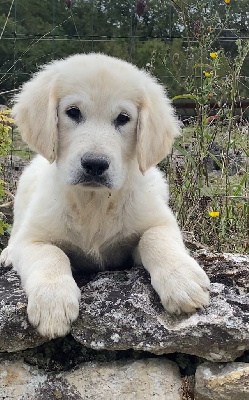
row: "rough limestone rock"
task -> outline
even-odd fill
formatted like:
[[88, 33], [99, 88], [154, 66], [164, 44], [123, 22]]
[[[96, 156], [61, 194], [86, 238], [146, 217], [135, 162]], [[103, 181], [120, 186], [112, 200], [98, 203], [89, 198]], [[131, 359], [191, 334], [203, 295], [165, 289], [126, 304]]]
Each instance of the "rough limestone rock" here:
[[181, 400], [181, 378], [178, 368], [176, 364], [164, 358], [158, 359], [151, 359], [135, 361], [119, 361], [108, 363], [88, 363], [84, 364], [73, 372], [64, 375], [66, 382], [75, 387], [82, 397], [84, 399], [113, 400], [111, 399], [128, 400], [148, 400], [152, 399], [159, 400], [163, 399], [172, 400]]
[[35, 367], [29, 365], [20, 360], [21, 361], [5, 361], [0, 364], [0, 399], [9, 400], [82, 400], [82, 398], [74, 387], [65, 382], [65, 381], [61, 375], [47, 374]]
[[249, 296], [245, 293], [249, 270], [248, 257], [242, 256], [218, 255], [218, 259], [206, 252], [202, 252], [198, 257], [213, 281], [219, 282], [211, 284], [211, 302], [207, 308], [191, 315], [171, 316], [163, 309], [158, 297], [151, 287], [148, 274], [141, 268], [135, 268], [129, 271], [99, 273], [97, 277], [82, 288], [82, 296], [79, 319], [74, 323], [72, 330], [73, 337], [84, 345], [96, 349], [108, 349], [123, 350], [131, 348], [138, 350], [143, 350], [158, 354], [178, 352], [196, 355], [214, 361], [231, 361], [242, 354], [249, 346]]
[[[143, 350], [156, 354], [162, 354], [178, 352], [196, 355], [215, 362], [232, 361], [249, 348], [249, 297], [248, 293], [249, 269], [249, 256], [211, 254], [195, 245], [195, 257], [203, 266], [212, 281], [211, 294], [211, 303], [207, 308], [191, 315], [171, 316], [164, 310], [157, 295], [151, 286], [149, 275], [141, 266], [125, 271], [103, 272], [95, 275], [93, 279], [87, 282], [78, 281], [82, 290], [82, 295], [79, 318], [74, 324], [71, 332], [74, 338], [85, 346], [93, 349], [122, 350], [128, 349]], [[27, 321], [26, 312], [26, 296], [21, 288], [19, 279], [13, 270], [0, 268], [0, 351], [10, 352], [37, 346], [47, 340], [40, 337]]]
[[245, 363], [234, 362], [227, 364], [213, 364], [209, 362], [206, 362], [197, 368], [196, 377], [196, 386], [195, 388], [196, 400], [249, 400], [249, 364]]
[[0, 352], [12, 352], [38, 346], [47, 340], [41, 337], [29, 323], [27, 319], [27, 298], [20, 284], [20, 280], [16, 273], [12, 269], [1, 267], [0, 270]]
[[71, 371], [58, 374], [54, 373], [46, 373], [36, 367], [30, 366], [21, 360], [17, 361], [7, 361], [0, 363], [0, 398], [7, 400], [54, 400], [58, 399], [63, 400], [81, 400], [86, 399], [111, 400], [115, 399], [124, 400], [148, 400], [152, 399], [159, 400], [163, 399], [172, 400], [181, 400], [181, 379], [178, 367], [175, 363], [164, 358], [158, 359], [150, 359], [135, 361], [129, 360], [106, 363], [91, 362], [82, 364], [79, 368]]
[[20, 361], [13, 362], [5, 361], [0, 364], [0, 399], [20, 399], [29, 392], [31, 394], [33, 391], [33, 386], [37, 387], [41, 383], [43, 383], [46, 379], [45, 375], [42, 372], [40, 373], [34, 368]]

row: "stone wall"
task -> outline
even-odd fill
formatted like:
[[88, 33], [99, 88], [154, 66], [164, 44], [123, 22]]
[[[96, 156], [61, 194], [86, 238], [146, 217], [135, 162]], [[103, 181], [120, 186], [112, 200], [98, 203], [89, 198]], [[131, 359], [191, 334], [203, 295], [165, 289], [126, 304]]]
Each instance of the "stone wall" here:
[[11, 268], [0, 267], [0, 399], [45, 399], [107, 399], [131, 400], [135, 399], [198, 400], [249, 400], [249, 256], [226, 254], [212, 254], [191, 240], [188, 245], [211, 279], [211, 301], [208, 307], [192, 315], [170, 316], [162, 307], [158, 297], [150, 285], [149, 275], [141, 266], [125, 271], [102, 272], [85, 278], [75, 276], [82, 293], [79, 317], [72, 327], [71, 333], [67, 337], [49, 341], [38, 335], [28, 322], [26, 314], [27, 299], [20, 285], [19, 278]]

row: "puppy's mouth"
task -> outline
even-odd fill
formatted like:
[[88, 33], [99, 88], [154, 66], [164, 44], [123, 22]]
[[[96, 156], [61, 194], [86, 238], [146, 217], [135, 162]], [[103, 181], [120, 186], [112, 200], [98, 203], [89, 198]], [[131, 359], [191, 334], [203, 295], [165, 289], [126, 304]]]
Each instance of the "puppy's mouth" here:
[[97, 182], [82, 182], [78, 183], [80, 184], [87, 187], [92, 187], [96, 188], [99, 187], [104, 186], [106, 185], [103, 185]]
[[72, 185], [80, 185], [89, 188], [94, 188], [94, 189], [106, 187], [106, 188], [111, 189], [113, 186], [109, 178], [110, 177], [98, 176], [90, 177], [83, 175], [79, 177], [71, 182]]

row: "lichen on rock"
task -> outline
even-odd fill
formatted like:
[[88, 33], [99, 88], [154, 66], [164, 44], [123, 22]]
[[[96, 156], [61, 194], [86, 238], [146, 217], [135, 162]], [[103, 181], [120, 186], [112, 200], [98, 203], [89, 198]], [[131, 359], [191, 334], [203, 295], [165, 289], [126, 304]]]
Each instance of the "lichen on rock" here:
[[[123, 350], [130, 349], [147, 351], [156, 354], [164, 354], [178, 352], [196, 355], [215, 362], [232, 361], [249, 348], [249, 300], [248, 291], [249, 257], [238, 255], [224, 255], [210, 253], [206, 250], [200, 249], [195, 251], [195, 257], [203, 266], [212, 281], [210, 294], [211, 300], [208, 307], [193, 314], [185, 314], [178, 316], [172, 316], [164, 310], [157, 295], [150, 284], [150, 277], [143, 267], [135, 267], [129, 270], [97, 273], [93, 279], [81, 282], [80, 315], [73, 325], [71, 332], [76, 341], [87, 347], [98, 350]], [[39, 335], [29, 323], [26, 314], [27, 298], [20, 284], [19, 278], [13, 269], [1, 267], [0, 272], [0, 352], [12, 352], [38, 346], [48, 340]]]

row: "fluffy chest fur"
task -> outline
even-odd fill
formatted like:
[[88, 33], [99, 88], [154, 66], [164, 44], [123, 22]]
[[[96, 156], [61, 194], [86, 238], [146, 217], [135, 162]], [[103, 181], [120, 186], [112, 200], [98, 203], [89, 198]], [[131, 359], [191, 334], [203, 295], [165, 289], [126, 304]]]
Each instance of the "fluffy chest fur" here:
[[[133, 202], [133, 197], [132, 192], [121, 193], [122, 200], [120, 203], [120, 193], [111, 195], [106, 192], [99, 193], [93, 192], [84, 192], [84, 194], [74, 193], [70, 192], [67, 197], [67, 206], [65, 212], [67, 231], [68, 244], [63, 243], [61, 247], [68, 247], [68, 252], [78, 259], [85, 260], [84, 264], [93, 262], [101, 267], [105, 266], [109, 268], [116, 266], [129, 258], [138, 242], [140, 235], [134, 223], [136, 211]], [[70, 246], [69, 243], [74, 244]]]
[[[80, 186], [64, 185], [59, 178], [55, 164], [50, 165], [43, 159], [38, 156], [27, 169], [21, 179], [17, 197], [25, 197], [25, 207], [17, 202], [15, 209], [15, 230], [21, 225], [23, 230], [40, 242], [48, 241], [60, 248], [79, 266], [84, 269], [110, 269], [125, 266], [130, 259], [143, 233], [154, 224], [162, 225], [167, 217], [167, 187], [161, 173], [155, 168], [151, 168], [144, 176], [137, 170], [132, 169], [124, 185], [120, 190], [114, 191], [102, 190], [96, 191], [86, 190]], [[30, 181], [34, 182], [31, 193], [26, 190], [27, 185]], [[37, 196], [32, 195], [37, 192]]]

